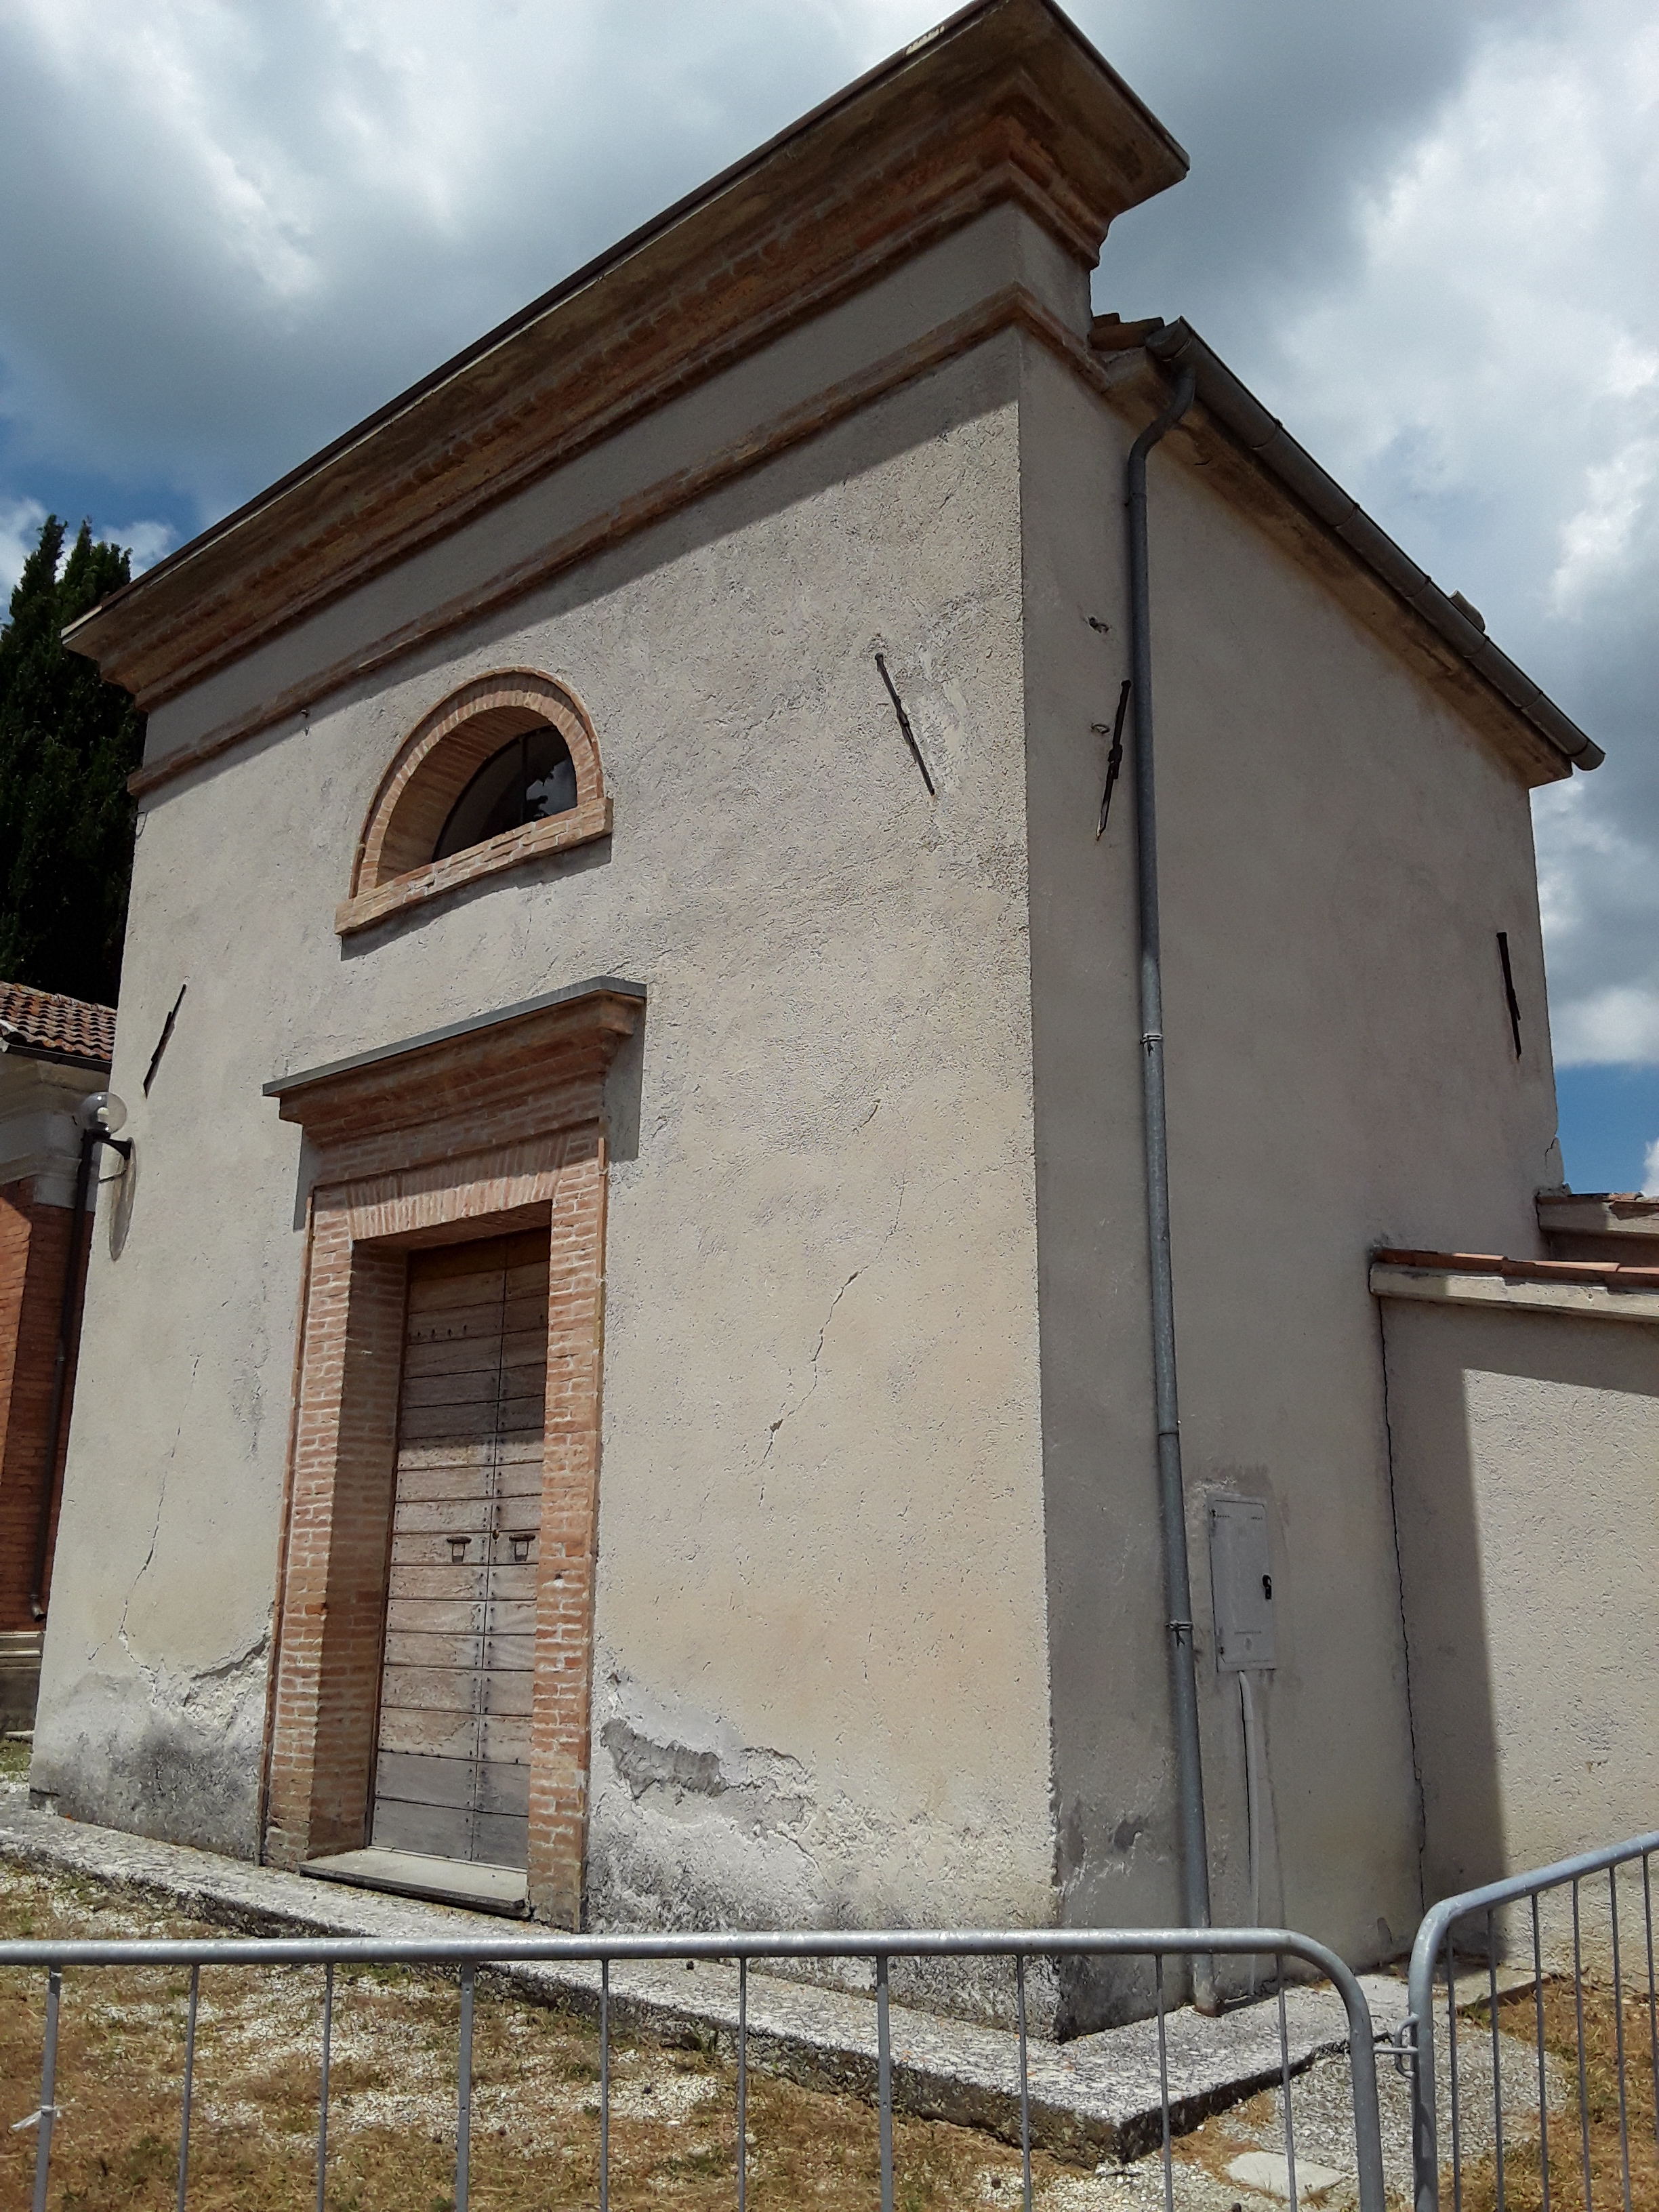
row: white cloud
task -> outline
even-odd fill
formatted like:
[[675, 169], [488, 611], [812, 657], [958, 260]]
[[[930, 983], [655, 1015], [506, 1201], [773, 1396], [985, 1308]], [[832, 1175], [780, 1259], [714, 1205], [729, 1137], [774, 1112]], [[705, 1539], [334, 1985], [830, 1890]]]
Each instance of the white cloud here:
[[25, 561], [38, 542], [40, 527], [46, 517], [46, 509], [37, 501], [27, 497], [16, 500], [0, 499], [0, 599], [8, 599], [19, 578]]
[[[0, 602], [6, 599], [20, 577], [26, 557], [34, 550], [48, 510], [38, 501], [28, 497], [10, 501], [0, 496]], [[169, 522], [142, 519], [123, 526], [110, 527], [94, 524], [94, 535], [130, 550], [134, 576], [156, 562], [178, 543], [179, 532]]]
[[1645, 1158], [1643, 1189], [1646, 1195], [1659, 1196], [1659, 1138], [1648, 1149]]
[[17, 0], [0, 14], [0, 204], [39, 210], [0, 240], [0, 349], [8, 373], [0, 403], [28, 445], [127, 478], [161, 473], [191, 494], [203, 519], [234, 504], [926, 23], [929, 0], [750, 0], [738, 10], [655, 0], [564, 0], [556, 8], [464, 0], [297, 0], [279, 9], [246, 0]]
[[[1328, 1], [1072, 0], [1079, 23], [1193, 153], [1189, 181], [1115, 226], [1096, 287], [1103, 306], [1188, 316], [1425, 566], [1480, 605], [1496, 639], [1608, 749], [1596, 776], [1542, 793], [1536, 811], [1557, 1038], [1563, 1059], [1659, 1056], [1659, 27], [1649, 0], [1393, 0], [1389, 9], [1332, 8]], [[0, 10], [0, 199], [15, 218], [0, 235], [0, 395], [9, 481], [0, 476], [0, 564], [54, 471], [100, 477], [93, 511], [162, 513], [207, 521], [938, 17], [947, 0], [560, 0], [556, 8], [487, 0], [16, 0]], [[165, 523], [113, 532], [145, 566], [173, 542]]]
[[94, 526], [95, 534], [131, 551], [131, 572], [135, 577], [154, 565], [179, 543], [179, 532], [172, 524], [162, 520], [140, 520], [120, 526], [107, 527]]
[[1464, 82], [1364, 207], [1361, 250], [1346, 281], [1312, 295], [1282, 330], [1272, 403], [1425, 566], [1479, 604], [1497, 641], [1607, 748], [1608, 763], [1589, 778], [1541, 793], [1534, 808], [1558, 1055], [1561, 1060], [1659, 1060], [1659, 647], [1651, 611], [1659, 604], [1659, 33], [1645, 0], [1573, 0], [1487, 27]]
[[1659, 1061], [1659, 989], [1615, 984], [1575, 996], [1553, 1015], [1556, 1060], [1561, 1064], [1621, 1064]]

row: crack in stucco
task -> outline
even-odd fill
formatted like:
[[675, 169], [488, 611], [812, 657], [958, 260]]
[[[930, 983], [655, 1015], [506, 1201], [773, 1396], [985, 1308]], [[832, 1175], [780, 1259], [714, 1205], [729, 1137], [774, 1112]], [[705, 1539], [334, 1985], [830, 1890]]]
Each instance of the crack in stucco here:
[[[185, 1396], [171, 1446], [162, 1461], [155, 1517], [147, 1552], [125, 1594], [115, 1636], [126, 1656], [148, 1684], [153, 1700], [160, 1669], [146, 1664], [137, 1655], [127, 1635], [127, 1619], [137, 1587], [154, 1560], [165, 1503], [168, 1474], [176, 1458], [201, 1357], [199, 1352], [192, 1357]], [[89, 1665], [104, 1646], [101, 1642], [88, 1656]]]
[[907, 1188], [907, 1177], [901, 1172], [895, 1214], [873, 1256], [854, 1269], [834, 1294], [811, 1356], [811, 1380], [793, 1406], [785, 1407], [769, 1425], [768, 1438], [757, 1473], [763, 1471], [769, 1462], [777, 1435], [787, 1421], [801, 1411], [815, 1392], [819, 1378], [819, 1362], [828, 1330], [840, 1302], [853, 1284], [879, 1262], [899, 1225]]
[[245, 1647], [220, 1661], [191, 1670], [191, 1691], [186, 1693], [186, 1700], [201, 1686], [220, 1680], [246, 1668], [263, 1653], [270, 1640], [270, 1631], [268, 1626], [260, 1631]]

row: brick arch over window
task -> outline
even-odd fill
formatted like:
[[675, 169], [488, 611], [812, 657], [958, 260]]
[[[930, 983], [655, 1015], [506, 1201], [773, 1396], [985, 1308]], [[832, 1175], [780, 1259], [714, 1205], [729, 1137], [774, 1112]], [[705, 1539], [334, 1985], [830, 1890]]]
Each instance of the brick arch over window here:
[[[349, 895], [337, 910], [336, 932], [347, 935], [489, 875], [610, 834], [612, 816], [591, 719], [570, 688], [535, 672], [511, 671], [480, 677], [431, 708], [401, 744], [375, 793], [354, 857]], [[576, 806], [509, 831], [438, 861], [432, 856], [448, 814], [477, 769], [517, 736], [539, 726], [552, 726], [564, 740], [575, 770]]]

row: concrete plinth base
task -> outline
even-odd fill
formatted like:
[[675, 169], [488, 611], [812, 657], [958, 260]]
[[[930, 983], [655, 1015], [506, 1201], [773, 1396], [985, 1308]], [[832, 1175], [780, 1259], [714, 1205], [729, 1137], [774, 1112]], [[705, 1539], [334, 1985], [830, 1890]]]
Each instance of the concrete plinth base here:
[[33, 1729], [40, 1681], [43, 1633], [39, 1630], [0, 1632], [0, 1733]]

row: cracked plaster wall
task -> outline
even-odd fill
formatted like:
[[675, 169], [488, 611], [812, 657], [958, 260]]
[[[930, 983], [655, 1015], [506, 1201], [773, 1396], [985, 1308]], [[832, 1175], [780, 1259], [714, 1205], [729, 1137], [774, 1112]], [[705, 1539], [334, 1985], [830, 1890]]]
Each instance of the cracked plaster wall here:
[[[1006, 334], [617, 550], [156, 795], [139, 839], [115, 1071], [143, 1167], [118, 1260], [100, 1236], [88, 1300], [89, 1370], [76, 1404], [33, 1782], [70, 1812], [242, 1851], [252, 1850], [307, 1161], [264, 1081], [599, 973], [646, 984], [636, 1135], [617, 1144], [610, 1198], [592, 1845], [593, 1912], [758, 1918], [1042, 1918], [1049, 1910], [1052, 1857], [1037, 1372], [1022, 702], [1017, 343]], [[492, 882], [342, 945], [331, 925], [368, 799], [402, 733], [458, 683], [512, 665], [543, 667], [571, 684], [593, 714], [617, 818], [611, 842]], [[1012, 210], [1000, 210], [777, 348], [776, 375], [751, 362], [389, 578], [151, 718], [152, 751], [338, 651], [342, 636], [449, 590], [659, 462], [680, 464], [802, 377], [873, 357], [1019, 275], [1085, 321], [1082, 275]], [[929, 800], [873, 665], [884, 649], [939, 790]], [[185, 977], [191, 986], [152, 1097], [141, 1076]], [[690, 1762], [647, 1773], [639, 1743], [685, 1746]]]

